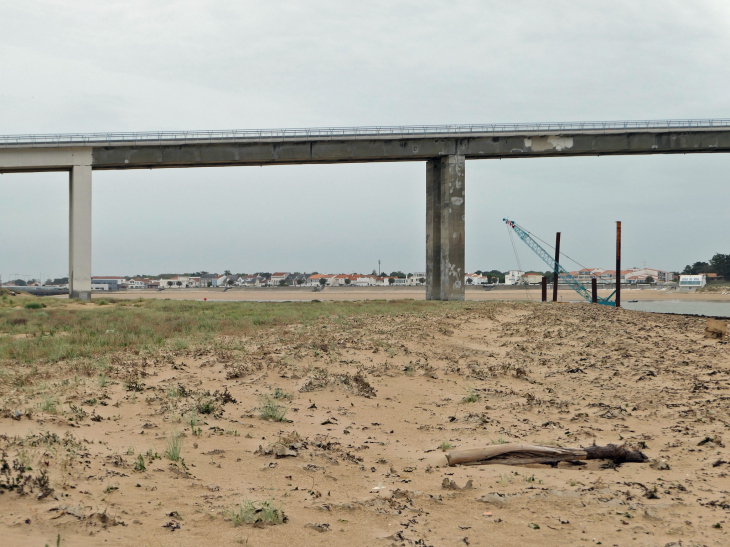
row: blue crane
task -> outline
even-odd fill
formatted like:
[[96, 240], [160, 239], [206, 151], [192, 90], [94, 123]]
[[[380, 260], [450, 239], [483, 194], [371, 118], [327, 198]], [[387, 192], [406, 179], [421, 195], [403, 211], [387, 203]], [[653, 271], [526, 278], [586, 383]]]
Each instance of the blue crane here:
[[[529, 233], [514, 222], [507, 219], [503, 219], [507, 226], [513, 229], [520, 239], [524, 241], [532, 251], [548, 265], [552, 271], [557, 272], [569, 286], [585, 299], [587, 302], [592, 303], [592, 296], [589, 292], [576, 278], [571, 275], [558, 263], [554, 259], [550, 254], [531, 237]], [[615, 295], [615, 290], [608, 298], [598, 298], [598, 303], [610, 306], [615, 306], [615, 301], [610, 300]]]

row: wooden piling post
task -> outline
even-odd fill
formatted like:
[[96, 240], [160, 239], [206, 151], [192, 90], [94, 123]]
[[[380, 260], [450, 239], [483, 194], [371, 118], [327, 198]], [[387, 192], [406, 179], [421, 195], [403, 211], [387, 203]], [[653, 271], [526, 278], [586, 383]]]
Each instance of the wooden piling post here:
[[617, 221], [616, 224], [617, 225], [616, 230], [616, 283], [615, 304], [618, 309], [620, 307], [621, 273], [621, 221]]
[[542, 295], [542, 302], [546, 302], [547, 300], [547, 277], [543, 276], [541, 281]]
[[557, 231], [556, 236], [555, 257], [556, 267], [554, 268], [553, 289], [553, 302], [557, 302], [558, 290], [559, 271], [557, 265], [559, 264], [560, 254], [560, 239], [561, 233]]
[[596, 304], [597, 302], [598, 304], [597, 284], [597, 280], [595, 277], [591, 279], [592, 283], [592, 303]]

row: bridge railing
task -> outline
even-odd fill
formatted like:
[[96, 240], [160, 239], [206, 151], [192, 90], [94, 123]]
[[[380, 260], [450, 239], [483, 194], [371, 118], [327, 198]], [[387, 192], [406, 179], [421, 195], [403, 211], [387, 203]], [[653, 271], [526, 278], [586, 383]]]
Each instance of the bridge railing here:
[[253, 141], [356, 138], [384, 138], [419, 137], [447, 135], [492, 134], [512, 133], [537, 134], [559, 132], [608, 132], [698, 129], [712, 130], [730, 127], [730, 119], [687, 119], [683, 120], [653, 120], [562, 122], [453, 125], [335, 127], [319, 128], [244, 130], [212, 130], [88, 133], [44, 134], [32, 135], [28, 134], [0, 136], [0, 147], [66, 146], [147, 145], [172, 142], [178, 144], [211, 143], [226, 141]]

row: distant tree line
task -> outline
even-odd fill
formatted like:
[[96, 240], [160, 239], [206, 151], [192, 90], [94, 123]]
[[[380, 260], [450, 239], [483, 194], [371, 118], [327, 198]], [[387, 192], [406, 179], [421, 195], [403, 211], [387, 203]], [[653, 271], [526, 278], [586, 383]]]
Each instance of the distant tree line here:
[[730, 278], [730, 254], [724, 254], [716, 253], [710, 260], [709, 262], [704, 262], [698, 261], [691, 265], [687, 265], [682, 273], [685, 275], [697, 275], [705, 273], [714, 273], [723, 276], [726, 280]]

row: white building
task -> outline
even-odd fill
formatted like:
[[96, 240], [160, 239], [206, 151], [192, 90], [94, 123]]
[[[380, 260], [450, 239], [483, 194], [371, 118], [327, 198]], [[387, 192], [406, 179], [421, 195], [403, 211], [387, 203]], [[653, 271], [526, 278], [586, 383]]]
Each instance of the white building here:
[[705, 274], [701, 274], [697, 275], [679, 275], [679, 288], [700, 288], [706, 286], [706, 278]]
[[280, 282], [286, 280], [290, 273], [291, 272], [276, 272], [271, 275], [270, 282], [271, 286], [278, 286]]
[[504, 285], [516, 285], [521, 283], [522, 276], [525, 275], [525, 271], [514, 270], [510, 270], [505, 276], [505, 280]]

